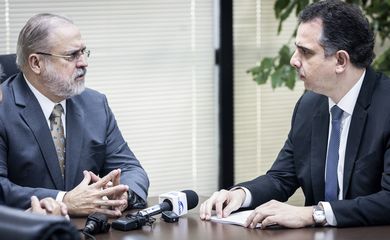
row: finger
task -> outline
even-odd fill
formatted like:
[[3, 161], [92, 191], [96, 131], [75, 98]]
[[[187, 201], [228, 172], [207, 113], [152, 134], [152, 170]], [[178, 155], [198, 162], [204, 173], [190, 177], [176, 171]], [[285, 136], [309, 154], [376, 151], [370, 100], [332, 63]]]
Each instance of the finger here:
[[[91, 179], [93, 183], [95, 183], [100, 180], [102, 179], [97, 175], [91, 171], [89, 171], [90, 176], [91, 174]], [[106, 188], [114, 186], [112, 185], [114, 184], [110, 181], [102, 188]]]
[[[118, 173], [114, 178], [111, 184], [111, 186], [116, 186], [120, 185], [121, 170], [120, 169], [116, 169], [118, 170]], [[123, 194], [120, 195], [116, 194], [112, 197], [115, 199], [120, 199]], [[110, 182], [107, 184], [108, 185]], [[126, 195], [127, 197], [127, 192]]]
[[124, 200], [111, 200], [107, 199], [109, 200], [95, 200], [94, 203], [95, 204], [101, 207], [109, 207], [113, 208], [120, 207], [120, 206], [125, 204], [127, 202]]
[[101, 178], [91, 171], [89, 171], [89, 173], [91, 177], [92, 182], [94, 182], [94, 183], [100, 180]]
[[83, 171], [84, 177], [83, 179], [79, 185], [85, 185], [85, 186], [89, 185], [89, 184], [91, 181], [91, 176], [88, 171], [85, 170]]
[[220, 218], [224, 217], [223, 216], [223, 204], [227, 201], [228, 197], [228, 192], [225, 190], [221, 190], [216, 196], [215, 204], [215, 208], [217, 216]]
[[231, 213], [239, 208], [239, 203], [236, 201], [230, 201], [223, 210], [223, 217], [226, 217], [230, 215]]
[[114, 186], [114, 184], [110, 181], [109, 181], [104, 188], [108, 188]]
[[45, 208], [46, 212], [51, 213], [53, 212], [53, 207], [54, 209], [53, 202], [51, 202], [51, 200], [55, 201], [54, 199], [46, 198], [40, 200], [40, 205], [44, 210]]
[[267, 215], [262, 212], [257, 212], [257, 213], [252, 220], [249, 226], [251, 228], [255, 228], [258, 223], [262, 223], [265, 218], [270, 216], [268, 215]]
[[261, 228], [264, 229], [270, 226], [272, 226], [278, 224], [277, 217], [278, 216], [272, 215], [274, 216], [269, 216], [264, 219], [261, 223], [262, 224]]
[[36, 196], [32, 196], [31, 199], [31, 211], [34, 212], [38, 211], [42, 209], [40, 205], [40, 203], [37, 197]]
[[60, 206], [61, 215], [64, 216], [68, 216], [68, 210], [66, 204], [62, 203], [64, 202], [59, 202]]
[[213, 206], [212, 202], [213, 202], [212, 198], [209, 198], [209, 199], [202, 203], [201, 207], [200, 208], [200, 218], [203, 220], [210, 220], [211, 216], [212, 204]]
[[116, 169], [114, 170], [113, 170], [105, 176], [93, 184], [95, 187], [99, 188], [103, 188], [109, 181], [113, 181], [113, 180], [118, 173], [118, 170]]
[[205, 203], [202, 203], [200, 206], [199, 211], [199, 215], [201, 220], [205, 220]]
[[204, 207], [203, 218], [205, 220], [209, 220], [210, 217], [209, 217], [211, 214], [211, 210], [209, 206], [208, 208], [210, 199], [208, 200], [207, 200], [203, 203]]
[[113, 182], [113, 186], [119, 185], [120, 184], [121, 170], [122, 169], [117, 169], [118, 171], [118, 173], [114, 178], [112, 182]]
[[126, 185], [121, 185], [123, 184], [119, 185], [104, 189], [105, 190], [100, 191], [99, 195], [102, 197], [105, 196], [120, 196], [124, 194], [124, 193], [128, 191], [128, 186]]
[[127, 202], [128, 196], [127, 191], [125, 192], [120, 196], [118, 198], [114, 198], [114, 199], [119, 200], [125, 200], [124, 202], [126, 203], [116, 208], [118, 210], [122, 212], [128, 208], [128, 200]]
[[211, 216], [211, 212], [213, 208], [215, 205], [216, 198], [219, 193], [220, 192], [215, 192], [210, 198], [203, 203], [204, 205], [204, 218], [202, 219], [209, 220], [210, 220]]
[[118, 211], [122, 212], [127, 209], [127, 204], [123, 204], [125, 205], [120, 205], [119, 207], [115, 207], [114, 210], [118, 210]]
[[240, 208], [245, 198], [245, 191], [241, 189], [237, 189], [233, 191], [227, 191], [227, 204], [224, 208], [223, 211], [223, 217], [227, 217], [228, 216], [234, 211]]
[[249, 227], [249, 226], [254, 218], [257, 214], [256, 210], [254, 210], [247, 218], [244, 224], [245, 227]]

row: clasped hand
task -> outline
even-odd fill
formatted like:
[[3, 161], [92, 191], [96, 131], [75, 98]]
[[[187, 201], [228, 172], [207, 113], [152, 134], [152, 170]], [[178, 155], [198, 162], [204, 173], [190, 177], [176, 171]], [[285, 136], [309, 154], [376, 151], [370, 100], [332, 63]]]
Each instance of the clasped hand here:
[[115, 169], [105, 176], [101, 178], [91, 172], [83, 171], [84, 177], [80, 184], [70, 191], [65, 194], [63, 201], [67, 206], [68, 208], [69, 215], [74, 216], [85, 216], [94, 212], [99, 212], [111, 216], [121, 216], [122, 212], [127, 208], [127, 196], [128, 186], [120, 184], [120, 176], [121, 172], [120, 169]]

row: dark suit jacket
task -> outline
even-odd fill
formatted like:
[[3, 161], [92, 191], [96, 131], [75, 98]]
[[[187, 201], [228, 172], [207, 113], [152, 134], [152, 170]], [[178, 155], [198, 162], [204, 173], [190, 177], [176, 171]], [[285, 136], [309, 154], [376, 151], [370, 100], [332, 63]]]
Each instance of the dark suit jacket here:
[[[368, 68], [352, 116], [346, 149], [343, 185], [343, 196], [345, 200], [330, 202], [337, 221], [338, 226], [347, 226], [370, 225], [390, 224], [390, 79]], [[290, 131], [284, 146], [270, 170], [265, 175], [239, 185], [247, 187], [253, 195], [252, 208], [273, 199], [285, 201], [294, 193], [297, 188], [302, 187], [305, 197], [305, 205], [315, 205], [320, 201], [324, 201], [324, 177], [328, 137], [329, 121], [328, 97], [311, 92], [306, 92], [297, 103], [293, 114]]]
[[26, 83], [22, 74], [19, 73], [2, 84], [3, 96], [3, 101], [0, 105], [0, 186], [2, 190], [1, 200], [7, 205], [26, 209], [30, 204], [30, 196], [35, 195], [40, 199], [46, 197], [56, 197], [58, 190], [69, 191], [79, 184], [83, 178], [82, 170], [89, 170], [103, 177], [112, 170], [118, 168], [122, 169], [121, 178], [121, 183], [125, 184], [139, 196], [146, 200], [149, 181], [146, 173], [124, 140], [118, 127], [114, 116], [109, 107], [105, 96], [88, 88], [81, 94], [66, 100], [66, 158], [65, 179], [62, 178], [52, 137], [46, 120], [38, 102]]

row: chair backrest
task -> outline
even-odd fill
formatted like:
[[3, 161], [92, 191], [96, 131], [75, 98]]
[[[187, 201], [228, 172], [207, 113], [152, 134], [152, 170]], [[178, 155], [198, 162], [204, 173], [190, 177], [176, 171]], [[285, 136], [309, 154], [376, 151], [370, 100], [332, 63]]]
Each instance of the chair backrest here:
[[0, 82], [3, 82], [11, 76], [19, 72], [20, 71], [17, 66], [16, 61], [16, 54], [8, 54], [4, 55], [0, 55], [0, 63], [3, 74], [0, 76]]

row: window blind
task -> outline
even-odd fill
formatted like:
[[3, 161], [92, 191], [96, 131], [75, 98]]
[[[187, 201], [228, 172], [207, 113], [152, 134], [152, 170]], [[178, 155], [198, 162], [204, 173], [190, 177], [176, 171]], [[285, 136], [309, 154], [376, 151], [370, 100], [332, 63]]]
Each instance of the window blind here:
[[168, 0], [164, 1], [152, 0], [115, 0], [107, 1], [99, 0], [69, 1], [49, 0], [25, 1], [19, 0], [6, 0], [0, 4], [0, 53], [16, 52], [17, 35], [29, 17], [37, 13], [45, 12], [56, 13], [71, 18], [80, 29], [87, 46], [91, 50], [86, 85], [107, 95], [108, 100], [123, 134], [129, 145], [148, 173], [151, 183], [149, 195], [154, 196], [166, 191], [188, 189], [192, 189], [203, 195], [210, 195], [217, 187], [218, 157], [216, 83], [214, 76], [213, 19], [213, 1], [205, 0]]
[[[234, 2], [234, 24], [233, 28], [234, 36], [234, 103], [235, 167], [235, 183], [247, 181], [265, 173], [270, 168], [286, 139], [290, 126], [292, 112], [296, 102], [303, 92], [303, 84], [299, 81], [293, 91], [283, 87], [273, 90], [269, 83], [260, 86], [256, 84], [246, 72], [250, 68], [254, 66], [262, 57], [275, 56], [282, 45], [288, 42], [296, 24], [296, 19], [292, 17], [285, 21], [282, 34], [277, 35], [278, 22], [274, 16], [274, 0], [241, 0]], [[289, 200], [291, 204], [301, 204], [303, 198], [299, 190], [296, 195]], [[293, 38], [291, 44], [295, 43]]]

